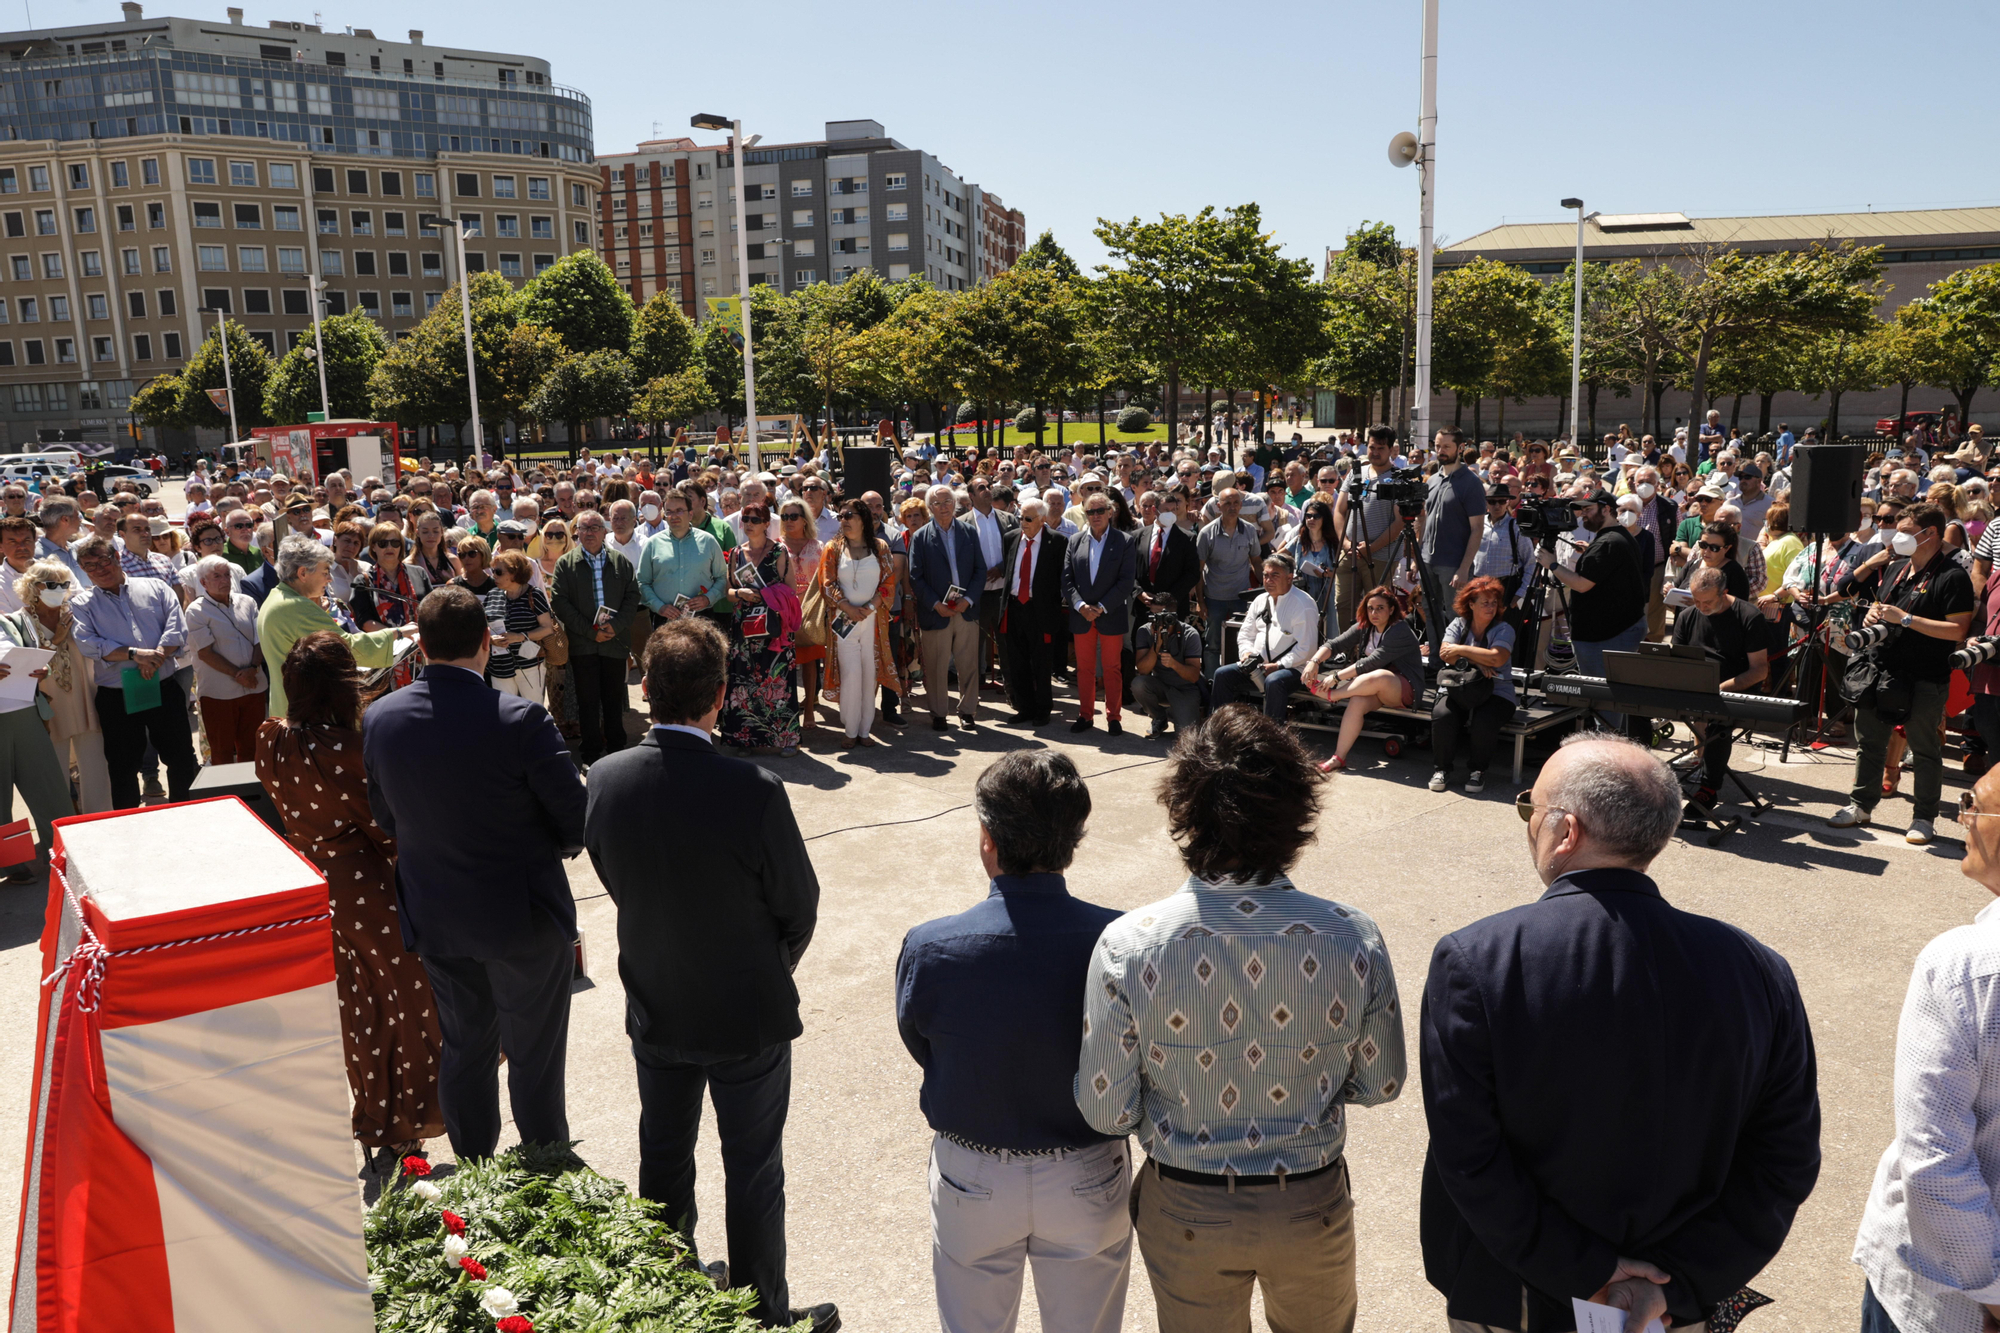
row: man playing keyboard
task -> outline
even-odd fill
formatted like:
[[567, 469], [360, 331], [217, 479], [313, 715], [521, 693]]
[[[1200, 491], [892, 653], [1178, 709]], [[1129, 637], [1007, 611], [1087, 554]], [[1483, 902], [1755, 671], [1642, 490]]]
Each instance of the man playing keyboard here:
[[[1736, 598], [1728, 592], [1725, 572], [1717, 567], [1699, 568], [1688, 585], [1694, 605], [1676, 617], [1672, 639], [1676, 645], [1699, 645], [1707, 659], [1718, 663], [1723, 693], [1748, 693], [1767, 679], [1774, 644], [1772, 627], [1751, 600]], [[1708, 819], [1727, 774], [1733, 746], [1731, 725], [1727, 721], [1689, 722], [1701, 745], [1701, 784], [1686, 808], [1689, 818]]]

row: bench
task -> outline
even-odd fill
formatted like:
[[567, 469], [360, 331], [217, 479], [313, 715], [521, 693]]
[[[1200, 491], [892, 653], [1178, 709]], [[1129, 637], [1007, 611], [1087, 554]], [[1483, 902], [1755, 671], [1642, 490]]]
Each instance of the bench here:
[[[1590, 711], [1582, 706], [1550, 704], [1539, 700], [1522, 702], [1500, 735], [1513, 740], [1513, 781], [1518, 784], [1522, 779], [1526, 744], [1532, 736], [1576, 721]], [[1423, 708], [1379, 707], [1371, 711], [1361, 737], [1383, 740], [1385, 755], [1396, 759], [1410, 738], [1429, 734], [1436, 691], [1427, 688]], [[1346, 701], [1327, 701], [1302, 690], [1291, 697], [1288, 720], [1300, 729], [1338, 731]], [[1375, 719], [1396, 724], [1393, 730], [1381, 726]]]

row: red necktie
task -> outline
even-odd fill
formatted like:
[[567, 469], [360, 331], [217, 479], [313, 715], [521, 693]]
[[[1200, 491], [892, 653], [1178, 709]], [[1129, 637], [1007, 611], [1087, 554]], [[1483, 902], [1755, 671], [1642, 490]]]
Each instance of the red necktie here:
[[1024, 537], [1019, 580], [1016, 596], [1019, 602], [1025, 605], [1031, 600], [1031, 583], [1032, 547]]
[[1162, 558], [1166, 531], [1165, 526], [1156, 524], [1156, 539], [1151, 555], [1149, 566], [1149, 580], [1156, 580], [1159, 566]]

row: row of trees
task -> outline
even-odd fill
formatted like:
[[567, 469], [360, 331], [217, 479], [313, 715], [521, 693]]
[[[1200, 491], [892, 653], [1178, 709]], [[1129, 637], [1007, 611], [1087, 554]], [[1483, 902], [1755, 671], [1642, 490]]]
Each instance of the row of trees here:
[[[1769, 431], [1775, 395], [1791, 390], [1826, 400], [1828, 432], [1838, 435], [1841, 398], [1849, 393], [1900, 385], [1904, 412], [1913, 387], [1948, 389], [1966, 421], [1976, 392], [2000, 376], [2000, 264], [1953, 273], [1884, 320], [1875, 313], [1886, 291], [1879, 249], [1828, 243], [1790, 253], [1756, 255], [1718, 247], [1652, 265], [1633, 260], [1587, 266], [1580, 380], [1591, 437], [1597, 437], [1599, 397], [1640, 398], [1641, 419], [1661, 433], [1663, 398], [1671, 388], [1689, 393], [1689, 421], [1727, 398], [1734, 425], [1746, 397], [1758, 400], [1757, 430]], [[1434, 285], [1433, 384], [1473, 405], [1473, 430], [1483, 434], [1483, 401], [1498, 398], [1502, 431], [1507, 403], [1533, 397], [1557, 397], [1568, 415], [1575, 267], [1546, 283], [1513, 266], [1478, 258], [1438, 273]], [[1368, 399], [1389, 393], [1411, 382], [1416, 259], [1386, 224], [1362, 224], [1332, 265], [1326, 283], [1332, 347], [1312, 368], [1318, 384]]]

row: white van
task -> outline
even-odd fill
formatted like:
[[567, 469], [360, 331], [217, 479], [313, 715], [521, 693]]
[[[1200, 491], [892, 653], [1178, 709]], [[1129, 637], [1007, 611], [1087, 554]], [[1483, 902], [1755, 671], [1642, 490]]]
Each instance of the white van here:
[[76, 455], [39, 453], [0, 457], [0, 482], [31, 482], [38, 488], [50, 480], [66, 478], [77, 470], [79, 463]]

